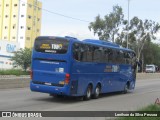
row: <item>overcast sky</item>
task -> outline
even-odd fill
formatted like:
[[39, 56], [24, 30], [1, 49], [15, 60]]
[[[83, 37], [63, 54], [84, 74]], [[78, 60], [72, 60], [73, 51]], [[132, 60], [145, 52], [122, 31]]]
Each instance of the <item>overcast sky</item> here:
[[[92, 22], [98, 14], [102, 17], [107, 14], [111, 12], [114, 5], [118, 5], [122, 7], [126, 19], [127, 19], [128, 11], [127, 13], [128, 7], [128, 0], [39, 0], [41, 1], [43, 5], [43, 9], [45, 9], [68, 16]], [[57, 15], [49, 13], [45, 11], [42, 11], [42, 26], [41, 35], [62, 36], [72, 36], [80, 38], [78, 39], [93, 38], [98, 38], [91, 33], [88, 28], [89, 22], [84, 22], [67, 18]], [[134, 17], [135, 16], [137, 16], [142, 19], [150, 19], [160, 23], [160, 0], [130, 0], [130, 19]]]

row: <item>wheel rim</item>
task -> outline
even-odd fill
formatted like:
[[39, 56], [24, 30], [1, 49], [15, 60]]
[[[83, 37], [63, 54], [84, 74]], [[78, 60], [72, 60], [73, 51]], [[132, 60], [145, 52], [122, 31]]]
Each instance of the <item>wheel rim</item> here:
[[87, 98], [90, 98], [91, 94], [91, 92], [90, 88], [88, 88], [87, 93]]
[[99, 96], [100, 91], [99, 87], [96, 87], [95, 94], [96, 92], [96, 96]]
[[128, 91], [128, 85], [126, 83], [125, 90], [126, 94]]

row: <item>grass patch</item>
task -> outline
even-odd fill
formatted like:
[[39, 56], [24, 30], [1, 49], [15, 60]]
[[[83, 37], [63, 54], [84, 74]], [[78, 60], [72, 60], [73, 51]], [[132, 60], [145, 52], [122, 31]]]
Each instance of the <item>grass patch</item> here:
[[0, 70], [0, 75], [14, 75], [18, 76], [23, 75], [29, 75], [29, 72], [27, 72], [17, 69], [12, 69], [8, 70]]
[[[160, 118], [158, 117], [123, 117], [116, 119], [117, 120], [160, 120]], [[158, 105], [152, 104], [154, 105], [150, 105], [139, 110], [137, 111], [160, 111], [160, 105]]]
[[144, 108], [140, 109], [140, 111], [160, 111], [160, 105], [152, 104], [154, 105], [150, 105]]

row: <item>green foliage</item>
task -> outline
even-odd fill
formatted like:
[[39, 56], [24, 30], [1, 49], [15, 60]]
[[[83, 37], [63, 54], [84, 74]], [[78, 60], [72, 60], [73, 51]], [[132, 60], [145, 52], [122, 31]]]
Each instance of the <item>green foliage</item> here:
[[22, 70], [15, 69], [11, 69], [9, 70], [0, 70], [0, 75], [17, 75], [15, 76], [24, 75], [29, 75], [29, 72], [22, 71]]
[[131, 19], [129, 29], [130, 30], [129, 34], [131, 34], [129, 39], [130, 39], [129, 43], [130, 43], [131, 48], [135, 50], [137, 54], [138, 60], [141, 56], [141, 53], [143, 49], [146, 42], [151, 42], [151, 40], [155, 40], [156, 38], [155, 34], [157, 33], [160, 28], [160, 25], [157, 23], [151, 20], [147, 20], [147, 19], [144, 21], [143, 21], [137, 17], [133, 17], [135, 18]]
[[31, 62], [31, 52], [32, 54], [31, 49], [27, 48], [24, 49], [21, 49], [15, 52], [13, 57], [10, 59], [15, 63], [12, 63], [16, 66], [19, 66], [25, 70], [26, 71], [29, 66], [30, 68]]
[[[116, 119], [119, 120], [138, 120], [136, 119], [145, 120], [159, 120], [159, 117], [124, 117]], [[160, 111], [160, 106], [156, 105], [150, 105], [146, 107], [139, 110], [137, 111]]]
[[150, 42], [146, 42], [144, 46], [144, 48], [142, 52], [142, 54], [144, 58], [144, 65], [149, 64], [154, 64], [158, 66], [160, 66], [160, 46], [157, 44]]
[[122, 24], [123, 20], [124, 17], [123, 12], [121, 7], [117, 5], [118, 6], [113, 6], [113, 11], [109, 14], [104, 17], [104, 19], [101, 18], [99, 14], [95, 19], [95, 22], [91, 22], [89, 26], [90, 31], [92, 31], [93, 29], [94, 34], [97, 34], [101, 40], [107, 40], [105, 41], [112, 40], [114, 43], [114, 39], [116, 35], [117, 35], [119, 30], [119, 26]]
[[130, 49], [133, 49], [136, 53], [138, 61], [144, 58], [145, 64], [155, 64], [160, 66], [159, 58], [160, 54], [158, 45], [151, 43], [152, 41], [156, 39], [156, 35], [157, 33], [160, 29], [160, 25], [154, 21], [146, 19], [147, 20], [142, 20], [137, 17], [133, 17], [130, 21], [130, 24], [128, 24], [128, 21], [124, 19], [124, 16], [123, 11], [121, 7], [117, 5], [118, 6], [113, 6], [113, 11], [109, 14], [108, 14], [102, 19], [99, 14], [95, 19], [95, 21], [90, 23], [89, 27], [90, 31], [93, 31], [95, 35], [96, 33], [101, 41], [102, 40], [103, 40], [115, 42], [120, 45], [124, 47], [127, 47], [127, 32], [129, 37], [128, 41], [129, 45], [128, 45]]
[[139, 110], [142, 111], [160, 111], [160, 105], [153, 104], [151, 105], [150, 105]]
[[[134, 17], [134, 18], [130, 20], [129, 31], [129, 48], [133, 49], [136, 53], [137, 55], [137, 59], [140, 60], [144, 59], [144, 65], [147, 64], [154, 64], [160, 66], [159, 58], [160, 58], [159, 50], [160, 50], [159, 46], [156, 44], [152, 43], [152, 41], [156, 39], [156, 34], [160, 29], [160, 25], [157, 23], [151, 20], [147, 20], [147, 19], [143, 21], [144, 20], [139, 19], [138, 17]], [[126, 41], [127, 39], [125, 34], [123, 32], [127, 30], [127, 26], [123, 28], [121, 34], [116, 38], [116, 42], [124, 47], [126, 47], [127, 42]]]

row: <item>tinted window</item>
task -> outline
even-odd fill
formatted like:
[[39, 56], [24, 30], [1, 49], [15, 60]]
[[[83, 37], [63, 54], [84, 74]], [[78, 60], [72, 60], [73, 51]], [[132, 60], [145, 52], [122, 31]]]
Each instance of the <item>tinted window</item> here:
[[93, 56], [93, 61], [96, 62], [102, 62], [102, 58], [103, 60], [102, 56], [102, 52], [103, 48], [101, 47], [94, 47]]
[[86, 59], [87, 57], [86, 61], [88, 62], [92, 62], [93, 60], [93, 48], [94, 50], [93, 46], [89, 45], [86, 45], [86, 49], [85, 50], [87, 55]]
[[84, 45], [83, 44], [75, 43], [73, 46], [73, 58], [78, 61], [83, 61], [85, 59], [84, 56], [84, 50], [85, 52], [84, 47]]
[[109, 53], [107, 48], [104, 48], [103, 51], [102, 55], [103, 59], [103, 62], [106, 63], [108, 62]]
[[120, 50], [117, 50], [117, 54], [116, 59], [117, 63], [124, 64], [125, 64], [124, 55], [124, 51]]
[[115, 49], [103, 47], [96, 46], [94, 45], [90, 45], [78, 43], [74, 43], [73, 46], [73, 58], [78, 61], [85, 62], [91, 62], [106, 63], [123, 64], [134, 64], [131, 66], [135, 66], [136, 60], [136, 58], [135, 53], [122, 50]]
[[133, 60], [132, 52], [126, 52], [128, 51], [124, 52], [124, 57], [126, 65], [127, 64], [132, 64], [132, 58]]
[[49, 39], [51, 38], [37, 38], [35, 41], [35, 46], [34, 46], [36, 51], [39, 52], [49, 53], [58, 54], [63, 54], [67, 53], [68, 48], [69, 44], [69, 41], [65, 39], [57, 38]]
[[113, 61], [114, 55], [114, 51], [112, 49], [108, 49], [108, 61], [109, 63], [113, 63], [114, 59]]

